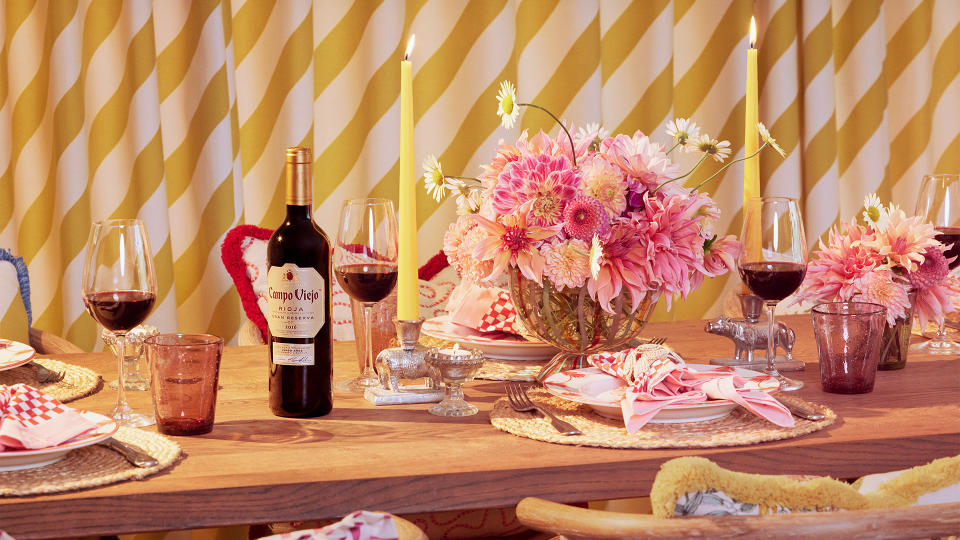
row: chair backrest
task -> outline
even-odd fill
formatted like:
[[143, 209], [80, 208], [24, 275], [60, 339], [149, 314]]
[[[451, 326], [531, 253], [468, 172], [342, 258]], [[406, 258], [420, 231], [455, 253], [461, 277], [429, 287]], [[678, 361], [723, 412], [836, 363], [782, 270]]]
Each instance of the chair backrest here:
[[740, 539], [761, 538], [835, 538], [847, 540], [867, 539], [936, 537], [960, 534], [960, 503], [955, 503], [897, 508], [826, 512], [817, 512], [752, 516], [722, 516], [675, 518], [660, 518], [650, 515], [612, 512], [579, 508], [530, 497], [520, 501], [517, 507], [517, 516], [521, 523], [534, 530], [555, 534], [570, 539], [637, 539], [736, 538]]

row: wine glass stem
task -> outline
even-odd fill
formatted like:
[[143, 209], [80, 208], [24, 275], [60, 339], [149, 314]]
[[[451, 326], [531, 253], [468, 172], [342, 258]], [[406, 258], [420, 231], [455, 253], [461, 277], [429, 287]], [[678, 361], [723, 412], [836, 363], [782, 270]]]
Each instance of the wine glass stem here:
[[767, 373], [771, 376], [778, 377], [779, 375], [775, 362], [776, 348], [776, 335], [775, 308], [778, 302], [768, 302], [765, 303], [768, 313], [767, 351]]
[[361, 372], [362, 376], [368, 378], [374, 375], [374, 371], [373, 367], [374, 363], [372, 344], [372, 314], [373, 304], [363, 302], [364, 328], [365, 350], [365, 362]]
[[125, 393], [125, 368], [124, 364], [125, 356], [125, 334], [115, 333], [116, 347], [118, 363], [118, 386], [116, 410], [119, 414], [127, 408]]

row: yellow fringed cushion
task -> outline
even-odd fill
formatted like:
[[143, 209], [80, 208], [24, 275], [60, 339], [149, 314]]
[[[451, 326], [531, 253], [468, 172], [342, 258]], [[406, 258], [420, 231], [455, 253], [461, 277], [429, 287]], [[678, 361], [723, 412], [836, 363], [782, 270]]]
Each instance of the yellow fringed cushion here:
[[[785, 476], [752, 474], [727, 470], [706, 459], [698, 457], [677, 458], [663, 464], [653, 484], [650, 497], [654, 515], [661, 517], [728, 514], [733, 515], [754, 515], [785, 512], [851, 510], [870, 508], [888, 508], [918, 504], [933, 504], [929, 500], [940, 502], [960, 501], [960, 456], [941, 459], [904, 471], [866, 477], [853, 485], [827, 477], [800, 478]], [[927, 494], [936, 494], [937, 499], [923, 498]]]

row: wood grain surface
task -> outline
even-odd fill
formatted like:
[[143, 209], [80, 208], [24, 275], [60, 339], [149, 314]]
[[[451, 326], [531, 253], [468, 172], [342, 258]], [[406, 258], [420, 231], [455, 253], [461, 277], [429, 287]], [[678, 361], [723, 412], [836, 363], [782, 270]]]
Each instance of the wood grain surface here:
[[[713, 450], [625, 450], [585, 448], [539, 442], [500, 432], [487, 422], [493, 402], [504, 393], [502, 383], [478, 380], [465, 387], [468, 400], [481, 408], [478, 415], [465, 418], [439, 418], [426, 413], [428, 405], [374, 406], [357, 396], [335, 393], [334, 411], [328, 417], [298, 420], [273, 417], [267, 406], [267, 357], [265, 347], [230, 347], [224, 352], [215, 427], [207, 436], [176, 437], [186, 455], [174, 468], [146, 480], [51, 496], [0, 499], [0, 527], [18, 539], [81, 536], [334, 517], [360, 508], [400, 513], [515, 505], [522, 498], [530, 496], [565, 502], [646, 495], [659, 466], [671, 457], [699, 454], [733, 470], [770, 474], [816, 474], [844, 478], [910, 467], [960, 452], [960, 358], [926, 356], [912, 351], [904, 371], [879, 372], [874, 392], [862, 395], [840, 395], [821, 392], [810, 316], [783, 317], [797, 333], [796, 356], [808, 362], [806, 371], [788, 374], [806, 382], [801, 397], [834, 408], [841, 420], [823, 431], [792, 440]], [[731, 341], [703, 332], [703, 321], [648, 324], [644, 336], [666, 336], [669, 344], [693, 363], [733, 355]], [[50, 356], [94, 369], [109, 379], [116, 373], [113, 357], [101, 353]], [[353, 342], [335, 344], [335, 379], [356, 375], [358, 369]], [[103, 412], [111, 409], [115, 394], [108, 389], [70, 405]], [[148, 392], [128, 392], [128, 399], [139, 410], [151, 408]]]

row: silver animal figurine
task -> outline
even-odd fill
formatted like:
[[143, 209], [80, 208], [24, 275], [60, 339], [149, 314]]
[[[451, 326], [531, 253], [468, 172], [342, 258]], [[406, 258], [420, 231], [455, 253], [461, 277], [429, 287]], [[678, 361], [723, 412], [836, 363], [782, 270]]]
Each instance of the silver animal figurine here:
[[[727, 337], [733, 340], [736, 348], [736, 361], [744, 363], [754, 363], [753, 353], [754, 349], [767, 349], [767, 325], [754, 323], [742, 320], [736, 320], [725, 317], [721, 317], [714, 320], [708, 321], [705, 326], [706, 332]], [[785, 351], [787, 361], [793, 361], [792, 351], [795, 341], [795, 335], [794, 331], [781, 322], [777, 322], [777, 327], [775, 331], [775, 347], [779, 347]]]
[[395, 392], [402, 391], [399, 384], [399, 379], [411, 379], [428, 378], [428, 388], [439, 389], [441, 382], [440, 378], [435, 369], [427, 363], [426, 358], [429, 349], [419, 344], [418, 339], [423, 318], [418, 321], [396, 321], [398, 336], [401, 342], [401, 348], [388, 348], [380, 352], [376, 360], [375, 365], [382, 387]]

